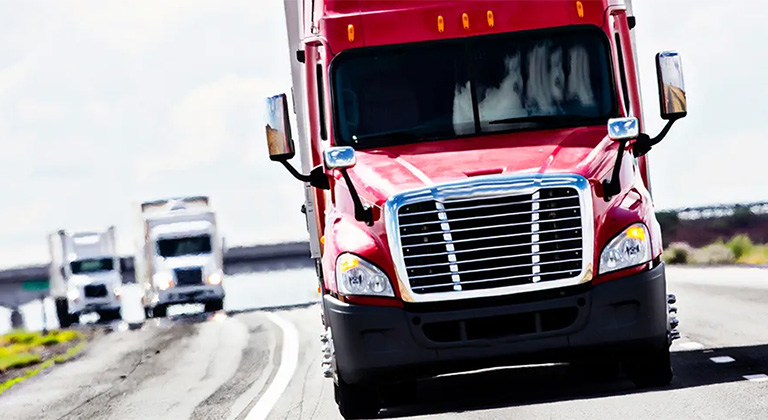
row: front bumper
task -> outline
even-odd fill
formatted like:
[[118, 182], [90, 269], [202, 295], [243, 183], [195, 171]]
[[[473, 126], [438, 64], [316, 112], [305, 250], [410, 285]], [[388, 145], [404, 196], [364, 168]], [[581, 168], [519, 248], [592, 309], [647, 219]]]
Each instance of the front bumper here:
[[351, 305], [325, 295], [325, 309], [332, 332], [337, 368], [347, 383], [402, 379], [517, 363], [556, 362], [607, 356], [627, 357], [650, 348], [668, 345], [668, 314], [664, 264], [649, 271], [593, 286], [556, 291], [545, 296], [531, 294], [528, 300], [521, 300], [522, 295], [512, 296], [517, 301], [495, 302], [473, 307], [451, 308], [447, 302], [444, 308], [421, 310], [422, 306], [413, 305], [405, 308]]
[[220, 285], [200, 285], [198, 286], [176, 286], [164, 291], [158, 291], [158, 304], [164, 304], [168, 305], [175, 304], [200, 303], [204, 303], [208, 301], [222, 300], [225, 296], [224, 288]]
[[69, 300], [68, 305], [69, 314], [81, 314], [98, 311], [107, 310], [119, 310], [121, 307], [120, 301], [115, 298], [109, 297], [103, 298], [80, 298], [76, 300]]

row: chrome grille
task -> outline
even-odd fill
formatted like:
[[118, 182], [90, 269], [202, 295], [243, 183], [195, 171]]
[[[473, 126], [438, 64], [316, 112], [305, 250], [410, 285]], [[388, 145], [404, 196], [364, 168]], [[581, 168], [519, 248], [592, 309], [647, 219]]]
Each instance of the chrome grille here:
[[177, 281], [177, 285], [181, 286], [198, 285], [203, 283], [202, 275], [202, 268], [178, 268], [174, 270], [176, 275]]
[[523, 182], [520, 188], [495, 186], [485, 191], [473, 191], [470, 185], [459, 188], [437, 187], [405, 199], [394, 208], [396, 215], [396, 236], [400, 253], [399, 276], [408, 282], [408, 287], [413, 294], [425, 297], [432, 294], [477, 295], [489, 289], [512, 288], [534, 284], [537, 289], [561, 286], [561, 280], [579, 278], [586, 269], [592, 254], [585, 256], [584, 251], [586, 240], [582, 216], [586, 211], [579, 194], [587, 181], [583, 179], [582, 188], [571, 180], [534, 179]]

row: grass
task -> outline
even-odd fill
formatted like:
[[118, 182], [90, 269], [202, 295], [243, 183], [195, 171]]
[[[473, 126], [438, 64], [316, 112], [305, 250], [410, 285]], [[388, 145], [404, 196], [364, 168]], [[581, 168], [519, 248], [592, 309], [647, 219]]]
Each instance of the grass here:
[[[0, 395], [14, 385], [23, 381], [58, 363], [63, 363], [74, 357], [86, 347], [86, 336], [79, 332], [70, 330], [52, 331], [45, 335], [39, 332], [14, 331], [0, 337], [0, 373], [13, 369], [21, 369], [32, 366], [21, 374], [5, 381], [0, 384]], [[69, 348], [62, 354], [58, 354], [43, 361], [41, 354], [45, 348], [72, 341], [79, 341], [76, 345]]]
[[39, 355], [30, 353], [20, 353], [10, 354], [4, 355], [0, 353], [0, 372], [13, 368], [19, 368], [28, 366], [39, 363], [41, 361], [41, 357]]

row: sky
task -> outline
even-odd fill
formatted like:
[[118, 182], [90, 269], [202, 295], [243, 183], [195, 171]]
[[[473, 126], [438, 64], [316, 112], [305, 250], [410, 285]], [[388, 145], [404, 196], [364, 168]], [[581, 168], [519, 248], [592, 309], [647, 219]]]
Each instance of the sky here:
[[[46, 234], [59, 229], [99, 228], [115, 224], [121, 253], [133, 253], [138, 217], [136, 207], [140, 201], [170, 196], [209, 194], [228, 246], [306, 239], [306, 228], [299, 210], [302, 200], [301, 186], [284, 169], [268, 160], [264, 135], [263, 98], [290, 90], [289, 59], [281, 0], [97, 0], [0, 0], [0, 145], [0, 268], [48, 261]], [[650, 153], [653, 193], [658, 208], [670, 208], [705, 204], [768, 200], [768, 190], [764, 187], [767, 128], [762, 103], [767, 96], [768, 52], [759, 42], [768, 38], [768, 5], [749, 0], [740, 8], [709, 0], [635, 0], [636, 31], [647, 132], [654, 134], [664, 125], [659, 118], [654, 59], [655, 52], [674, 48], [682, 56], [690, 115], [676, 124], [667, 138]]]

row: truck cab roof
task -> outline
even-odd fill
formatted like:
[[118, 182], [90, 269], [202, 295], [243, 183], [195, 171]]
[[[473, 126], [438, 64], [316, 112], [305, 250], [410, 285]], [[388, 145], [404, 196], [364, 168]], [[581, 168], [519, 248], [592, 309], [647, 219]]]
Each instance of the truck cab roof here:
[[605, 9], [610, 6], [625, 7], [624, 0], [538, 0], [487, 0], [483, 1], [449, 0], [423, 0], [418, 2], [403, 0], [326, 0], [314, 2], [314, 12], [310, 5], [306, 10], [310, 15], [306, 21], [310, 27], [305, 29], [304, 34], [317, 33], [328, 41], [334, 55], [348, 48], [427, 41], [573, 25], [588, 25], [603, 26]]

